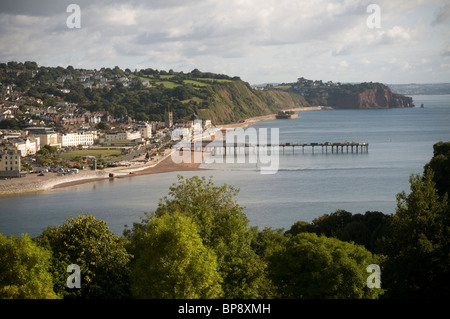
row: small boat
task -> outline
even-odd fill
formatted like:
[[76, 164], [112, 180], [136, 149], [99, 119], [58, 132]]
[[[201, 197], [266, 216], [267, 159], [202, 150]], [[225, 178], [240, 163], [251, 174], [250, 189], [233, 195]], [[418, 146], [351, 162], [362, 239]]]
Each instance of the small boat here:
[[424, 108], [424, 104], [420, 104], [422, 105], [419, 107]]

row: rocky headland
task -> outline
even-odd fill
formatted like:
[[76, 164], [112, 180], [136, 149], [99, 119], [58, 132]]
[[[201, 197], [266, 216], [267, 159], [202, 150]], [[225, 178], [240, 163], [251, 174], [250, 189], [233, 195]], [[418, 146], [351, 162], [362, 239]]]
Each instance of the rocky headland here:
[[376, 109], [399, 108], [406, 108], [415, 106], [412, 98], [407, 96], [393, 93], [390, 89], [386, 87], [387, 88], [368, 89], [361, 92], [353, 93], [355, 92], [331, 95], [328, 100], [328, 105], [334, 108], [344, 109]]

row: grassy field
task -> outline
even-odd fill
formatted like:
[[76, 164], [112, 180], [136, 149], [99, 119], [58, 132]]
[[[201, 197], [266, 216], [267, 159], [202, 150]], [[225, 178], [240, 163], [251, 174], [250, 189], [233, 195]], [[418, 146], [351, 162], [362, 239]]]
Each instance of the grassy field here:
[[156, 81], [153, 83], [157, 85], [161, 84], [165, 86], [163, 87], [170, 88], [174, 88], [178, 86], [179, 86], [181, 85], [173, 82], [167, 81]]
[[209, 82], [218, 82], [223, 83], [232, 82], [232, 80], [226, 79], [220, 79], [204, 78], [197, 78], [197, 80]]
[[122, 153], [120, 148], [95, 148], [97, 149], [83, 150], [79, 150], [67, 152], [60, 155], [60, 157], [64, 160], [72, 160], [73, 158], [87, 156], [93, 156], [97, 158], [98, 159], [102, 158], [103, 159], [108, 160], [121, 155]]
[[[141, 81], [146, 80], [150, 81], [154, 85], [162, 85], [167, 88], [174, 88], [181, 85], [172, 81], [173, 75], [160, 75], [158, 79], [152, 76], [144, 76], [146, 77], [132, 75], [131, 78], [139, 78]], [[199, 87], [205, 87], [215, 83], [213, 82], [220, 83], [232, 82], [232, 80], [224, 79], [199, 78], [187, 80], [182, 81], [186, 84], [190, 84]]]
[[197, 81], [193, 80], [184, 80], [183, 82], [186, 84], [190, 84], [192, 85], [201, 87], [210, 86], [210, 84]]
[[190, 102], [193, 101], [200, 103], [202, 103], [204, 100], [200, 98], [196, 97], [194, 97], [191, 99], [181, 101], [181, 103], [185, 104]]

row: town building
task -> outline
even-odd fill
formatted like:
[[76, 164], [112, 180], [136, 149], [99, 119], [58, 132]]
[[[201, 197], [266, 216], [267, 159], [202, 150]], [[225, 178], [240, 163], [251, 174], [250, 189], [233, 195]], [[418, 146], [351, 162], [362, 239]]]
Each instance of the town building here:
[[9, 139], [8, 142], [11, 146], [13, 148], [20, 151], [21, 156], [23, 157], [36, 154], [36, 152], [40, 150], [40, 139], [36, 137], [29, 137], [25, 138], [19, 138]]
[[16, 177], [20, 177], [21, 163], [21, 154], [19, 150], [5, 149], [7, 150], [0, 150], [0, 177], [3, 178]]
[[171, 140], [175, 141], [177, 140], [184, 139], [184, 140], [188, 139], [190, 140], [192, 133], [192, 127], [189, 125], [177, 125], [172, 131], [171, 136]]
[[79, 134], [92, 134], [94, 138], [94, 141], [98, 139], [98, 130], [94, 128], [84, 126], [80, 126], [82, 127], [79, 127], [77, 131], [78, 131]]
[[61, 146], [61, 145], [58, 141], [58, 135], [52, 128], [40, 127], [29, 127], [25, 129], [28, 135], [39, 138], [41, 147], [47, 145], [54, 146], [58, 148], [62, 147]]
[[208, 129], [212, 127], [212, 121], [210, 120], [204, 120], [203, 123], [203, 128], [204, 130]]
[[142, 138], [147, 139], [151, 138], [152, 136], [152, 125], [151, 125], [148, 123], [140, 123], [136, 125], [135, 124], [135, 129], [140, 132]]
[[120, 146], [136, 144], [143, 141], [142, 134], [138, 131], [118, 131], [116, 132], [109, 132], [105, 133], [103, 140], [104, 144], [109, 146], [116, 145], [122, 145]]
[[14, 118], [14, 117], [13, 113], [11, 109], [1, 109], [0, 112], [0, 121], [6, 120]]
[[82, 146], [89, 146], [94, 145], [95, 140], [95, 136], [92, 134], [85, 133], [77, 132], [79, 133], [58, 134], [58, 144], [62, 145], [61, 146], [61, 147]]

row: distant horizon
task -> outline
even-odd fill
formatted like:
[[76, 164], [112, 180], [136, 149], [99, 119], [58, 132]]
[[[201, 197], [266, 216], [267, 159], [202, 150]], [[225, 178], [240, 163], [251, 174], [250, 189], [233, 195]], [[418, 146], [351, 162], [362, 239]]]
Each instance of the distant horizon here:
[[[426, 82], [418, 83], [420, 82], [400, 83], [392, 83], [376, 81], [332, 81], [333, 83], [350, 84], [357, 84], [367, 82], [376, 82], [384, 84], [388, 86], [391, 85], [429, 85], [446, 84], [450, 84], [450, 82]], [[100, 70], [104, 68], [112, 68], [118, 67], [122, 70], [130, 69], [131, 72], [143, 70], [149, 68], [160, 71], [164, 71], [168, 72], [170, 69], [159, 69], [155, 67], [150, 66], [138, 69], [133, 69], [116, 65], [116, 66], [105, 66], [89, 68], [85, 67], [77, 67], [71, 66], [75, 69], [88, 70]], [[296, 83], [298, 78], [303, 76], [297, 77], [295, 81], [271, 82], [256, 83], [252, 83], [248, 81], [244, 78], [238, 74], [234, 75], [222, 73], [223, 74], [232, 77], [239, 77], [243, 81], [248, 83], [252, 86], [256, 86], [277, 85], [283, 84]], [[55, 68], [59, 67], [66, 68], [71, 65], [45, 65], [41, 64], [37, 61], [24, 61], [12, 60], [10, 61], [0, 61], [0, 63], [16, 62], [19, 63], [32, 62], [36, 62], [39, 67], [46, 67]], [[207, 70], [208, 69], [203, 70], [198, 68], [193, 69], [188, 71], [184, 70], [178, 70], [172, 69], [174, 72], [179, 72], [188, 73], [195, 69], [199, 69], [203, 73], [211, 72], [209, 73], [220, 74], [215, 72]], [[321, 79], [317, 79], [305, 78], [313, 81], [322, 81], [327, 82], [332, 80]]]

